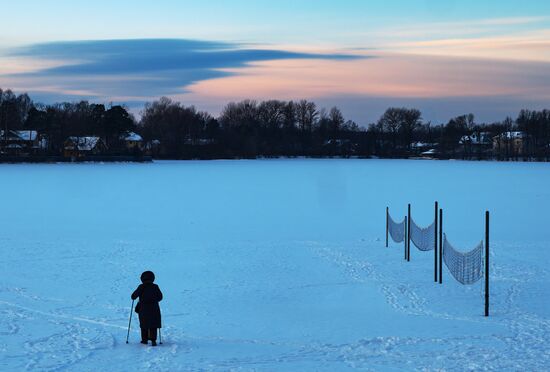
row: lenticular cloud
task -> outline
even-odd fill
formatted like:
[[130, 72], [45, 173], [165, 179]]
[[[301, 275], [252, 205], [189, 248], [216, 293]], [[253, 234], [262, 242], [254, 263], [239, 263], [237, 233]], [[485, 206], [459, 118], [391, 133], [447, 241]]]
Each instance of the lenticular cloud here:
[[134, 40], [107, 40], [58, 42], [37, 44], [12, 50], [10, 56], [34, 59], [62, 61], [61, 65], [23, 74], [12, 74], [20, 78], [30, 78], [60, 86], [65, 90], [83, 90], [92, 91], [105, 96], [127, 95], [148, 96], [181, 93], [188, 86], [198, 81], [228, 76], [237, 73], [225, 70], [244, 67], [255, 62], [290, 59], [322, 59], [339, 60], [365, 58], [346, 54], [320, 54], [285, 51], [286, 50], [249, 48], [242, 44], [221, 42], [179, 39], [138, 39]]

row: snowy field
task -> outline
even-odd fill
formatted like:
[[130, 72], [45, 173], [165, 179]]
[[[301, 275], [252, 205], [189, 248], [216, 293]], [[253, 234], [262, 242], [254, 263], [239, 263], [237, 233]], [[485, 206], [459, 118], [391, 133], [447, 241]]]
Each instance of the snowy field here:
[[[157, 371], [196, 370], [390, 370], [546, 370], [550, 369], [550, 164], [441, 161], [372, 160], [294, 160], [159, 162], [151, 164], [116, 164], [0, 165], [0, 371], [42, 370], [135, 371], [145, 368]], [[443, 285], [433, 284], [433, 253], [424, 253], [411, 246], [411, 263], [404, 262], [402, 244], [385, 245], [385, 206], [397, 218], [405, 215], [407, 202], [412, 203], [413, 216], [421, 226], [432, 222], [435, 199], [444, 210], [444, 229], [453, 245], [468, 250], [484, 238], [484, 210], [491, 210], [491, 317], [483, 317], [483, 280], [469, 287], [457, 284], [444, 266]], [[129, 345], [125, 344], [131, 293], [139, 283], [140, 273], [152, 269], [163, 292], [163, 345], [156, 348], [139, 344], [137, 317], [133, 321]]]

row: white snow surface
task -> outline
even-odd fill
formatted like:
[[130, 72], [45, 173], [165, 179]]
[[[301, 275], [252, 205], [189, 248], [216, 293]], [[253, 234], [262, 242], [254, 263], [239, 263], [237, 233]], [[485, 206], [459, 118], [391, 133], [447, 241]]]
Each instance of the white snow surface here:
[[[550, 164], [403, 160], [290, 160], [156, 162], [149, 164], [86, 164], [0, 165], [0, 371], [46, 370], [113, 371], [248, 370], [291, 371], [402, 370], [547, 370], [550, 365], [550, 279], [549, 258]], [[401, 220], [410, 201], [415, 220], [423, 226], [432, 223], [435, 199], [444, 209], [444, 230], [454, 245], [467, 251], [484, 238], [484, 210], [491, 210], [491, 317], [483, 317], [483, 281], [467, 287], [456, 283], [444, 266], [443, 285], [433, 283], [433, 253], [411, 248], [411, 263], [404, 262], [402, 243], [385, 248], [385, 206], [396, 220]], [[166, 299], [161, 302], [164, 344], [155, 348], [139, 344], [137, 316], [133, 318], [129, 344], [125, 343], [132, 294], [143, 270], [153, 270]]]

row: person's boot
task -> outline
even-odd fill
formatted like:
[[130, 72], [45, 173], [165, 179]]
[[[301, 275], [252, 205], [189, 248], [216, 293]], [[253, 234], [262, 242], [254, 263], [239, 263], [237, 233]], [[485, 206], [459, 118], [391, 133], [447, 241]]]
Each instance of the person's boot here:
[[148, 336], [148, 331], [144, 329], [141, 329], [141, 344], [148, 344], [149, 334]]
[[152, 346], [157, 346], [157, 345], [156, 341], [152, 340]]

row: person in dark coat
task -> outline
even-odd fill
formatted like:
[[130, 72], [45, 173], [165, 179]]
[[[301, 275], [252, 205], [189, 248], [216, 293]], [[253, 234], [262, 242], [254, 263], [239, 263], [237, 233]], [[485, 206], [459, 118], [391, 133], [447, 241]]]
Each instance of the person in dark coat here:
[[155, 279], [154, 273], [150, 271], [146, 271], [142, 273], [141, 278], [142, 283], [137, 288], [131, 295], [132, 301], [139, 297], [135, 312], [138, 312], [141, 331], [141, 344], [147, 344], [150, 339], [152, 342], [152, 346], [156, 346], [157, 333], [157, 329], [161, 327], [161, 315], [159, 303], [163, 298], [162, 293], [157, 285], [153, 283]]

